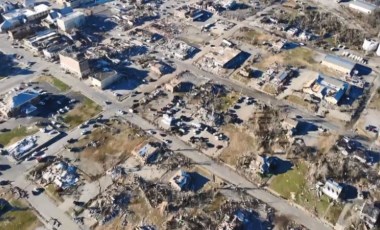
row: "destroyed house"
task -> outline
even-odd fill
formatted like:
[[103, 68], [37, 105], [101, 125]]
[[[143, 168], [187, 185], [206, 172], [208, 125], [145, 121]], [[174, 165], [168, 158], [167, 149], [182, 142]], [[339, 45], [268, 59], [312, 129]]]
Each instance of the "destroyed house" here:
[[367, 150], [362, 149], [359, 149], [355, 150], [352, 154], [353, 158], [364, 164], [365, 163], [367, 163], [369, 159], [368, 154], [366, 151]]
[[280, 85], [282, 85], [288, 81], [293, 75], [293, 71], [291, 70], [286, 70], [275, 76], [274, 80], [273, 78], [273, 83], [279, 86]]
[[363, 206], [360, 213], [360, 217], [370, 229], [373, 229], [376, 225], [378, 221], [380, 213], [380, 209], [373, 205], [374, 204], [370, 204], [367, 202], [366, 201], [363, 205]]
[[76, 75], [81, 78], [86, 76], [90, 73], [90, 69], [88, 61], [85, 57], [83, 53], [72, 51], [71, 51], [67, 49], [61, 52], [60, 52], [59, 56], [61, 68], [67, 71]]
[[12, 156], [14, 160], [19, 161], [26, 157], [30, 152], [31, 150], [37, 146], [37, 140], [36, 136], [30, 136], [28, 137], [27, 137], [8, 147], [7, 152], [8, 152], [10, 156]]
[[148, 163], [151, 157], [158, 153], [159, 149], [151, 144], [152, 143], [146, 143], [145, 145], [141, 146], [142, 145], [137, 146], [137, 148], [132, 151], [132, 155], [133, 154], [144, 163]]
[[189, 173], [185, 171], [181, 170], [180, 170], [170, 179], [170, 183], [173, 188], [179, 191], [181, 191], [188, 190], [190, 186], [191, 182], [191, 177]]
[[0, 113], [1, 113], [6, 117], [16, 117], [21, 116], [30, 115], [38, 109], [34, 106], [36, 106], [40, 99], [40, 94], [34, 90], [30, 89], [27, 89], [20, 92], [13, 92], [5, 96], [2, 102], [0, 100]]

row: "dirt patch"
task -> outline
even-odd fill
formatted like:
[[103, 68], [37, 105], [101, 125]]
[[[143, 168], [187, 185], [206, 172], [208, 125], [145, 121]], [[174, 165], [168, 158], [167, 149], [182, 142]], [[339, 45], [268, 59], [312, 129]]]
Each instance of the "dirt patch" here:
[[101, 164], [104, 169], [108, 169], [118, 162], [122, 161], [126, 159], [130, 156], [133, 149], [138, 145], [147, 140], [147, 137], [139, 135], [138, 134], [140, 130], [133, 127], [129, 127], [129, 125], [117, 122], [113, 122], [106, 124], [108, 125], [93, 130], [86, 138], [82, 139], [73, 146], [78, 147], [82, 147], [87, 146], [80, 155], [81, 158], [89, 159], [97, 163]]
[[243, 128], [239, 128], [232, 125], [225, 126], [222, 130], [230, 139], [229, 145], [224, 149], [220, 155], [220, 159], [224, 162], [232, 166], [236, 166], [239, 158], [244, 154], [248, 152], [251, 152], [257, 150], [256, 142], [255, 138], [254, 138], [249, 134]]
[[274, 38], [270, 35], [255, 29], [246, 27], [243, 27], [239, 29], [239, 30], [232, 38], [237, 40], [246, 43], [253, 45], [261, 45], [264, 41], [268, 41], [273, 39]]

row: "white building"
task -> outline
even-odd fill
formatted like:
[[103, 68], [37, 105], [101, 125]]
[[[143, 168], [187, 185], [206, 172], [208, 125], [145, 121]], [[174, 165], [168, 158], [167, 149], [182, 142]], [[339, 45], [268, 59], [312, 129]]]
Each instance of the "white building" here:
[[322, 190], [323, 193], [333, 199], [336, 200], [340, 197], [341, 193], [342, 193], [343, 187], [338, 184], [337, 182], [328, 180], [325, 184]]
[[41, 19], [45, 17], [49, 14], [50, 8], [50, 7], [44, 4], [40, 4], [38, 5], [37, 5], [32, 8], [28, 8], [16, 9], [7, 13], [2, 15], [4, 20], [4, 21], [0, 26], [1, 33], [2, 32], [12, 29], [25, 23]]
[[57, 19], [57, 25], [59, 29], [65, 32], [67, 32], [75, 28], [77, 28], [83, 25], [85, 21], [85, 17], [84, 13], [78, 11], [66, 15], [66, 16]]
[[372, 4], [365, 1], [360, 0], [356, 0], [354, 1], [350, 1], [349, 6], [352, 9], [365, 14], [370, 14], [377, 9], [377, 6]]
[[95, 74], [90, 77], [91, 83], [93, 85], [101, 89], [104, 89], [108, 87], [117, 81], [120, 80], [121, 76], [115, 71], [114, 70], [110, 70], [108, 71], [104, 71], [95, 73]]
[[375, 40], [367, 39], [365, 39], [362, 46], [363, 50], [371, 52], [372, 51], [376, 51], [379, 45], [379, 42]]

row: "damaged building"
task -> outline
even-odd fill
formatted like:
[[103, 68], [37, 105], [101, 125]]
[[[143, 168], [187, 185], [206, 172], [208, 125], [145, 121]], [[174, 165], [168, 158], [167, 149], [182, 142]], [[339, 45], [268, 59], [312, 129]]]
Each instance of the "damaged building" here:
[[88, 60], [85, 57], [84, 53], [78, 52], [71, 49], [67, 49], [59, 53], [59, 55], [60, 65], [62, 69], [77, 76], [81, 78], [85, 77], [89, 75], [91, 71], [90, 69]]

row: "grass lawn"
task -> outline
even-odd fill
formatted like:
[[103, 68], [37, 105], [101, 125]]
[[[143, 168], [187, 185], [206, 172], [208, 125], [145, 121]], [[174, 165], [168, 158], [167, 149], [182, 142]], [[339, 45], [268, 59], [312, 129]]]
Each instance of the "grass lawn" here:
[[84, 96], [84, 100], [70, 111], [64, 116], [64, 122], [69, 125], [70, 128], [77, 126], [87, 120], [88, 120], [96, 115], [101, 112], [102, 108], [101, 106], [100, 106], [90, 99]]
[[239, 98], [237, 93], [236, 92], [232, 92], [230, 93], [229, 93], [225, 96], [221, 98], [220, 108], [218, 108], [222, 111], [227, 111], [230, 107], [236, 103]]
[[64, 92], [68, 91], [70, 88], [70, 86], [69, 86], [60, 80], [54, 77], [50, 76], [42, 76], [37, 80], [39, 81], [43, 81], [48, 83], [52, 85], [58, 89], [59, 91]]
[[310, 67], [315, 64], [317, 63], [313, 58], [315, 54], [314, 51], [311, 50], [306, 48], [301, 47], [297, 47], [299, 48], [291, 49], [283, 53], [284, 57], [284, 60], [285, 64], [296, 66], [305, 66]]
[[232, 78], [235, 80], [239, 81], [245, 84], [248, 84], [249, 83], [251, 79], [247, 77], [242, 76], [238, 74], [234, 74]]
[[17, 127], [19, 128], [15, 128], [8, 132], [0, 133], [0, 144], [4, 146], [6, 146], [14, 143], [20, 140], [29, 135], [31, 135], [37, 132], [38, 130], [35, 128], [27, 129], [29, 128], [23, 127]]
[[287, 95], [285, 99], [293, 103], [307, 108], [309, 104], [308, 102], [304, 101], [304, 99], [298, 96], [294, 95]]
[[250, 44], [257, 45], [262, 45], [263, 42], [266, 41], [270, 40], [272, 37], [271, 35], [261, 32], [261, 31], [250, 28], [244, 27], [246, 28], [242, 28], [239, 32], [236, 33], [234, 37], [235, 39], [240, 38], [245, 42]]
[[28, 208], [29, 207], [21, 202], [22, 201], [16, 200], [11, 200], [10, 203], [12, 205], [13, 209], [6, 212], [5, 214], [1, 215], [0, 224], [0, 229], [13, 230], [32, 230], [42, 225], [32, 210]]
[[331, 205], [326, 214], [325, 215], [325, 219], [331, 223], [331, 224], [335, 225], [338, 220], [341, 213], [344, 207], [342, 204], [334, 204], [336, 205]]
[[313, 212], [319, 216], [323, 216], [327, 209], [329, 205], [329, 199], [325, 196], [318, 198], [314, 190], [310, 190], [306, 176], [308, 173], [308, 168], [306, 163], [299, 163], [298, 168], [294, 165], [293, 169], [283, 174], [278, 175], [273, 177], [272, 181], [270, 183], [270, 188], [278, 193], [287, 199], [294, 199], [294, 203], [295, 202], [304, 207], [310, 211]]
[[64, 202], [64, 200], [56, 191], [56, 189], [54, 185], [52, 184], [48, 184], [50, 185], [45, 186], [45, 190], [48, 196], [52, 198], [54, 201], [59, 202]]
[[264, 88], [263, 86], [263, 91], [267, 93], [272, 95], [276, 95], [277, 94], [277, 90], [276, 89], [272, 84], [268, 83], [269, 84], [265, 84]]

